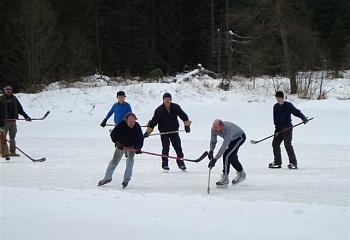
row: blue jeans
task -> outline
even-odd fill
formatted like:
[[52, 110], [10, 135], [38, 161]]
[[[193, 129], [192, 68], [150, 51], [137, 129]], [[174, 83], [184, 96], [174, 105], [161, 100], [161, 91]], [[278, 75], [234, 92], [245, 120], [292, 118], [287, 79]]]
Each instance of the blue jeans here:
[[[104, 179], [108, 180], [112, 180], [112, 177], [113, 173], [118, 165], [125, 152], [125, 150], [121, 150], [117, 148], [115, 148], [115, 151], [112, 160], [110, 161], [106, 171]], [[126, 168], [124, 174], [124, 181], [128, 181], [127, 182], [131, 179], [133, 169], [135, 152], [131, 151], [127, 151], [127, 155], [128, 155], [126, 162]]]

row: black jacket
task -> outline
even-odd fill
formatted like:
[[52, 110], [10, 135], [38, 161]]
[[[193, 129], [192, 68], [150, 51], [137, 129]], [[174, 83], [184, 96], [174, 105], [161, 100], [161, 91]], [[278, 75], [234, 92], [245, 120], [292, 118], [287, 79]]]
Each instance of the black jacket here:
[[5, 106], [5, 115], [6, 119], [17, 119], [19, 115], [18, 114], [22, 115], [25, 118], [29, 118], [29, 117], [24, 111], [22, 106], [18, 100], [16, 96], [12, 95], [9, 97], [7, 97], [4, 93], [0, 98], [1, 104], [2, 102]]
[[277, 131], [281, 131], [283, 127], [288, 127], [292, 126], [292, 123], [291, 114], [298, 117], [304, 121], [305, 117], [300, 110], [295, 107], [292, 103], [285, 101], [281, 106], [278, 102], [274, 105], [273, 110], [274, 124]]
[[130, 128], [125, 121], [124, 119], [123, 121], [119, 122], [112, 131], [110, 135], [111, 139], [114, 143], [118, 141], [125, 147], [130, 147], [132, 146], [137, 149], [141, 149], [142, 148], [144, 139], [141, 127], [136, 121], [134, 128]]
[[1, 101], [0, 103], [0, 127], [4, 127], [5, 123], [5, 106]]
[[150, 122], [149, 121], [148, 127], [149, 127], [153, 129], [158, 123], [158, 128], [160, 132], [173, 131], [177, 131], [179, 128], [178, 115], [182, 121], [189, 121], [188, 115], [184, 112], [178, 104], [172, 103], [170, 105], [170, 113], [168, 112], [166, 108], [163, 104], [156, 108], [154, 115]]

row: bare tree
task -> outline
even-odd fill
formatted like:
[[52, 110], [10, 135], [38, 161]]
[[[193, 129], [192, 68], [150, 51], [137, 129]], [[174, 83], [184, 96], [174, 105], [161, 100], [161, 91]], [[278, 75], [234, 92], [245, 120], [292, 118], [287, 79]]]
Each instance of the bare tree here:
[[[49, 2], [46, 0], [35, 0], [29, 1], [25, 0], [21, 0], [19, 12], [12, 14], [9, 20], [9, 23], [12, 28], [12, 34], [10, 37], [14, 40], [9, 43], [10, 44], [9, 48], [13, 49], [13, 54], [7, 58], [8, 64], [16, 73], [16, 80], [19, 86], [23, 87], [27, 87], [37, 83], [42, 83], [44, 78], [49, 76], [60, 62], [58, 53], [59, 39], [56, 30], [56, 18], [54, 13], [51, 9]], [[9, 78], [13, 78], [13, 76], [5, 76]]]

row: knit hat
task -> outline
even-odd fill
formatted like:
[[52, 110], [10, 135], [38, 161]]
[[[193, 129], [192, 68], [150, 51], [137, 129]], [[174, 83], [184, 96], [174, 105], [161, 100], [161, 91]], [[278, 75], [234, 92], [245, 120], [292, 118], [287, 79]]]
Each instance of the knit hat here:
[[124, 96], [125, 97], [126, 96], [124, 91], [118, 91], [117, 93], [117, 97], [120, 96]]
[[277, 91], [275, 95], [275, 97], [284, 98], [284, 94], [283, 91]]
[[163, 95], [163, 99], [166, 98], [170, 98], [171, 99], [172, 98], [170, 93], [164, 93]]

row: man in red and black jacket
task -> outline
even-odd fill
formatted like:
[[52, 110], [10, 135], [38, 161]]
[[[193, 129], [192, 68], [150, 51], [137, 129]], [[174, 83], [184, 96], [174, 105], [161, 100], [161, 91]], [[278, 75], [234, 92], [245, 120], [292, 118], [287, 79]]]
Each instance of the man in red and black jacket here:
[[[170, 93], [164, 93], [163, 98], [163, 104], [157, 107], [152, 118], [148, 124], [146, 132], [144, 133], [144, 137], [148, 137], [148, 136], [153, 130], [157, 124], [159, 132], [167, 132], [178, 131], [180, 126], [178, 120], [178, 116], [184, 123], [186, 133], [190, 132], [191, 121], [189, 121], [188, 115], [184, 112], [178, 104], [172, 103], [172, 98]], [[181, 140], [179, 136], [178, 132], [174, 133], [161, 135], [162, 149], [162, 155], [169, 155], [170, 141], [176, 153], [178, 158], [183, 158], [184, 156], [181, 145]], [[162, 157], [162, 167], [165, 171], [169, 171], [168, 158], [166, 157]], [[177, 160], [177, 164], [180, 169], [184, 171], [187, 170], [183, 160]]]
[[23, 109], [23, 108], [16, 96], [13, 95], [12, 88], [11, 86], [7, 86], [2, 90], [4, 90], [4, 94], [0, 97], [0, 101], [5, 107], [5, 118], [6, 118], [4, 130], [5, 134], [6, 137], [8, 131], [9, 134], [10, 148], [10, 155], [13, 156], [18, 156], [20, 155], [15, 152], [16, 150], [16, 144], [15, 139], [17, 131], [16, 119], [18, 119], [18, 116], [21, 115], [25, 118], [26, 121], [31, 121], [31, 118], [27, 115]]
[[5, 120], [5, 107], [3, 103], [1, 101], [0, 104], [0, 140], [1, 152], [1, 156], [7, 160], [9, 160], [9, 155], [8, 148], [6, 140], [6, 137], [4, 132]]

